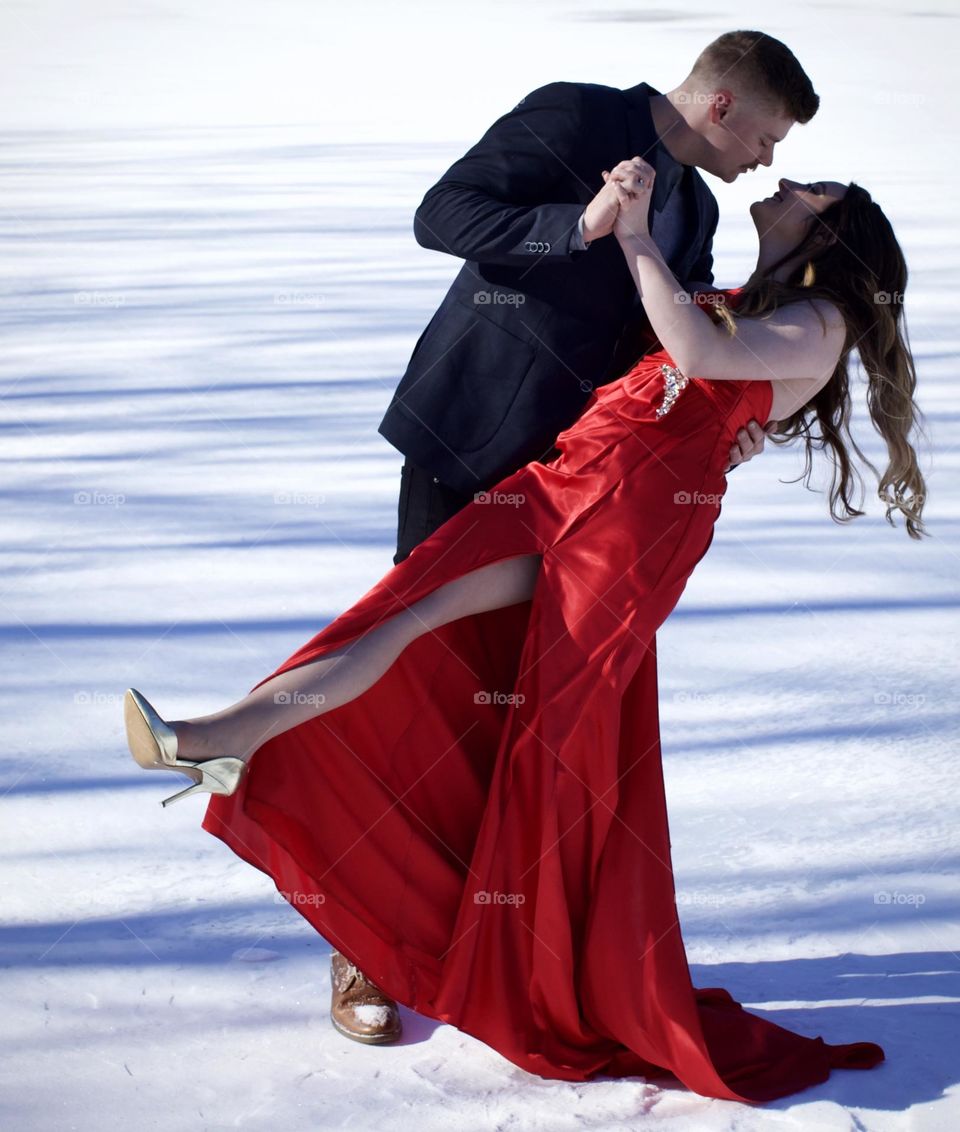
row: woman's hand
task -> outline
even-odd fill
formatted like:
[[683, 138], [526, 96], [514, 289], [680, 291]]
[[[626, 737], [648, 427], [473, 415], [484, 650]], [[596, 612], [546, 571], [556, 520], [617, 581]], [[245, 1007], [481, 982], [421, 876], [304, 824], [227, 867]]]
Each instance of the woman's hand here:
[[620, 162], [611, 172], [603, 171], [605, 186], [613, 185], [618, 198], [619, 206], [613, 229], [614, 234], [621, 243], [628, 242], [632, 239], [649, 236], [648, 218], [654, 180], [656, 175], [654, 168], [640, 157], [636, 156], [632, 159]]

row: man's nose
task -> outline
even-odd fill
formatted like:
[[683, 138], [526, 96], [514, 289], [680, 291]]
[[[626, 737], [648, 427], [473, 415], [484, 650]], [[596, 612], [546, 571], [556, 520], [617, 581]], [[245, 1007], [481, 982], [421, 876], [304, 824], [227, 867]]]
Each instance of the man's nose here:
[[759, 162], [766, 167], [772, 166], [773, 160], [773, 151], [772, 147], [766, 155], [767, 156], [759, 155], [758, 158]]

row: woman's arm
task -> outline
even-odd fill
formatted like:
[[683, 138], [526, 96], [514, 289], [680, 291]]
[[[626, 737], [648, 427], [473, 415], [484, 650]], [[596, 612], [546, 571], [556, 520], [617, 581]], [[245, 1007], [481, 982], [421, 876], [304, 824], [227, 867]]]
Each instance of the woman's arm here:
[[619, 240], [654, 332], [683, 374], [716, 380], [779, 380], [828, 378], [834, 371], [843, 346], [845, 326], [836, 306], [820, 300], [787, 304], [765, 319], [739, 319], [735, 336], [714, 321], [679, 285], [650, 236], [633, 236]]
[[788, 304], [764, 319], [739, 319], [735, 336], [712, 320], [678, 284], [647, 229], [647, 219], [654, 169], [634, 159], [632, 172], [639, 170], [644, 182], [641, 189], [632, 195], [620, 184], [621, 204], [614, 232], [620, 244], [654, 332], [683, 374], [715, 380], [805, 380], [813, 385], [825, 382], [834, 370], [843, 347], [846, 330], [842, 317], [834, 304], [821, 300]]

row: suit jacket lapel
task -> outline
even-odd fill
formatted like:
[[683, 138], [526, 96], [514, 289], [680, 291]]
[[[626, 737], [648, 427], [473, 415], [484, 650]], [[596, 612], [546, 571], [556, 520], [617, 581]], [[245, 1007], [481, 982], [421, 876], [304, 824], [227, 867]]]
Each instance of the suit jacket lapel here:
[[628, 159], [636, 155], [653, 164], [653, 153], [658, 140], [649, 108], [649, 97], [662, 93], [648, 84], [641, 83], [623, 91], [627, 105], [628, 153], [624, 157]]

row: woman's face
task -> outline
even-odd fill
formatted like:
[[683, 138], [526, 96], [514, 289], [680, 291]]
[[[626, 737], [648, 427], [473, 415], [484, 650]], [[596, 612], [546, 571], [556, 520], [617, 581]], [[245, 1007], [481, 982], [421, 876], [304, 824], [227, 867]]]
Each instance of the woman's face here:
[[843, 197], [848, 187], [840, 182], [826, 181], [801, 183], [782, 178], [776, 193], [751, 205], [750, 211], [762, 245], [765, 241], [787, 250], [798, 245], [807, 234], [815, 216]]

